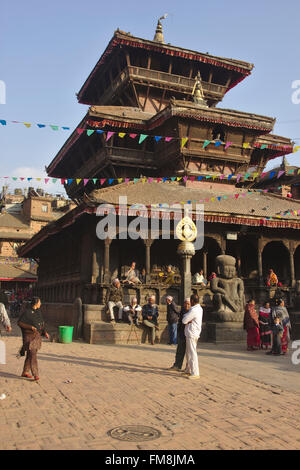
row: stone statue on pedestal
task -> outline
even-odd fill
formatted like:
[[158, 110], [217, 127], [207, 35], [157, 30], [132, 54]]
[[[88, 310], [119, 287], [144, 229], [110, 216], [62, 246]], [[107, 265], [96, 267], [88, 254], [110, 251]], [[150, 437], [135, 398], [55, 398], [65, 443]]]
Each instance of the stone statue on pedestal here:
[[215, 309], [213, 313], [213, 320], [224, 322], [233, 322], [242, 321], [244, 313], [245, 304], [244, 289], [244, 284], [242, 280], [236, 277], [236, 269], [235, 267], [236, 261], [234, 257], [227, 255], [220, 255], [216, 257], [217, 269], [217, 276], [211, 280], [210, 287], [214, 295], [213, 298]]

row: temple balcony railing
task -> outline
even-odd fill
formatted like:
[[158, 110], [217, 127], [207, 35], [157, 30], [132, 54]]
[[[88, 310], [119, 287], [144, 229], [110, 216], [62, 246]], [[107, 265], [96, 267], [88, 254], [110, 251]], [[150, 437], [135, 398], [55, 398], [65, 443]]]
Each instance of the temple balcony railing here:
[[[65, 187], [67, 193], [69, 197], [74, 198], [78, 197], [81, 194], [87, 189], [82, 178], [94, 178], [102, 177], [101, 173], [106, 166], [111, 165], [120, 165], [126, 167], [126, 166], [145, 168], [153, 170], [157, 168], [154, 158], [154, 153], [149, 151], [145, 151], [141, 149], [136, 149], [123, 147], [107, 146], [82, 164], [82, 166], [70, 177], [74, 180], [70, 184], [66, 184]], [[82, 181], [77, 184], [76, 178], [82, 179]]]
[[197, 157], [208, 160], [218, 160], [241, 163], [249, 163], [250, 161], [252, 149], [244, 149], [242, 145], [232, 144], [232, 149], [225, 149], [224, 145], [217, 147], [214, 146], [214, 141], [210, 144], [210, 148], [203, 149], [203, 144], [206, 139], [199, 139], [191, 138], [187, 144], [187, 146], [181, 149], [179, 140], [174, 140], [168, 143], [165, 142], [157, 144], [155, 154], [155, 161], [158, 166], [161, 167], [170, 162], [170, 160], [175, 161], [173, 160], [181, 154], [188, 156]]
[[[104, 104], [108, 103], [116, 92], [117, 89], [127, 84], [130, 80], [137, 84], [150, 85], [155, 85], [156, 87], [186, 94], [191, 95], [195, 84], [195, 80], [196, 79], [170, 73], [134, 66], [126, 66], [105, 90], [100, 99], [99, 104]], [[202, 86], [205, 98], [213, 100], [215, 102], [220, 101], [223, 97], [227, 90], [227, 86], [202, 81]]]
[[[94, 305], [105, 305], [106, 294], [111, 284], [109, 283], [99, 282], [91, 284], [79, 280], [67, 281], [54, 284], [50, 283], [43, 285], [39, 284], [34, 287], [34, 295], [38, 296], [42, 299], [42, 303], [73, 303], [78, 296], [82, 299], [83, 304]], [[180, 284], [174, 284], [171, 286], [161, 283], [147, 283], [140, 285], [123, 287], [124, 293], [124, 305], [129, 304], [132, 297], [137, 297], [138, 301], [141, 305], [146, 304], [148, 295], [155, 295], [156, 299], [156, 303], [160, 305], [160, 312], [166, 312], [166, 295], [172, 295], [176, 304], [180, 306], [180, 294], [181, 288]], [[277, 294], [277, 290], [264, 286], [259, 286], [259, 282], [249, 285], [245, 285], [245, 289], [246, 301], [250, 298], [255, 298], [257, 304], [261, 304], [270, 299], [274, 299]], [[198, 285], [192, 285], [192, 292], [197, 294], [206, 314], [213, 310], [213, 294], [209, 287], [201, 287]], [[288, 286], [281, 287], [281, 295], [285, 300], [287, 307], [293, 309], [300, 298], [299, 293], [297, 297], [296, 289]], [[165, 315], [160, 315], [161, 318]]]
[[154, 153], [149, 151], [145, 151], [141, 149], [137, 149], [122, 147], [117, 147], [111, 146], [113, 147], [107, 147], [107, 157], [110, 161], [122, 163], [134, 164], [135, 166], [139, 166], [143, 168], [147, 167], [154, 168], [155, 164], [154, 163]]

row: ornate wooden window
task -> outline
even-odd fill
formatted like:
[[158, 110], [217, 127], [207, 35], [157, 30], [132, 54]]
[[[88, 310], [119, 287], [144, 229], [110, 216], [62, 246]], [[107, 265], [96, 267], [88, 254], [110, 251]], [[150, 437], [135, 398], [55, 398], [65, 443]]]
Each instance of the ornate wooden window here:
[[212, 131], [212, 140], [219, 140], [224, 142], [225, 140], [225, 131], [223, 126], [222, 125], [218, 125], [214, 127]]

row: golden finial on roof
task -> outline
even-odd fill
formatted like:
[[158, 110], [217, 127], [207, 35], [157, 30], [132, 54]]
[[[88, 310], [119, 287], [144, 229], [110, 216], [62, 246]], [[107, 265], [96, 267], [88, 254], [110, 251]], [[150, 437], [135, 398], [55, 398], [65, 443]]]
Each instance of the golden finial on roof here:
[[165, 19], [167, 16], [167, 14], [164, 14], [163, 16], [159, 18], [156, 29], [155, 35], [153, 41], [160, 43], [165, 43], [164, 38], [161, 20]]
[[205, 101], [204, 95], [201, 78], [200, 72], [198, 71], [197, 75], [195, 78], [195, 84], [192, 91], [193, 99], [194, 103], [205, 106], [207, 106], [206, 99]]

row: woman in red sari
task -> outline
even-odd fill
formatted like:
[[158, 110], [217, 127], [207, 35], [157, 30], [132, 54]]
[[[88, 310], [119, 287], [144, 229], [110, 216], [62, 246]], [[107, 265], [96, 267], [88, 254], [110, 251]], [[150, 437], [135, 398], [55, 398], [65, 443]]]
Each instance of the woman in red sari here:
[[247, 331], [247, 350], [252, 351], [260, 348], [259, 320], [255, 308], [255, 302], [252, 298], [248, 303], [245, 308], [244, 321], [244, 327]]

